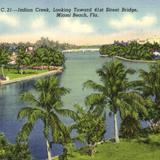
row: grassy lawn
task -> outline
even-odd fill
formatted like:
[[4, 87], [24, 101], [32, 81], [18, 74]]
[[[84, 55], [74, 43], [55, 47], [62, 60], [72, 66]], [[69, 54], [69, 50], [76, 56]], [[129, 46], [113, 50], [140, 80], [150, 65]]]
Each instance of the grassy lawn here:
[[[5, 76], [9, 77], [10, 80], [17, 79], [15, 78], [20, 78], [29, 76], [41, 73], [48, 72], [48, 70], [35, 70], [29, 69], [25, 70], [25, 73], [23, 74], [18, 74], [17, 70], [15, 69], [11, 69], [7, 70], [9, 69], [4, 69]], [[1, 71], [0, 73], [1, 75]]]
[[97, 146], [95, 155], [92, 157], [87, 156], [83, 151], [75, 152], [74, 152], [73, 156], [68, 159], [71, 160], [160, 160], [160, 134], [155, 135], [149, 136], [149, 138], [137, 140], [120, 140], [122, 141], [118, 144], [116, 144], [112, 142], [108, 142], [101, 144]]

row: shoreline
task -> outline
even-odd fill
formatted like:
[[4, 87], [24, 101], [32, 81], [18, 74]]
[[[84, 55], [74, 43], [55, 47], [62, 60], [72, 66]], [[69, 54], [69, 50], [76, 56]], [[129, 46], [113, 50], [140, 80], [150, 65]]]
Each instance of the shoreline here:
[[[20, 78], [18, 78], [11, 80], [4, 81], [0, 81], [0, 86], [5, 85], [6, 85], [19, 82], [24, 81], [30, 80], [38, 78], [43, 77], [50, 75], [54, 74], [53, 75], [60, 73], [62, 73], [63, 69], [63, 67], [59, 67], [58, 69], [50, 71], [43, 73], [35, 74], [28, 76]], [[136, 60], [128, 59], [123, 57], [117, 56], [113, 56], [113, 58], [117, 58], [117, 59], [129, 62], [138, 63], [156, 63], [156, 61], [152, 60], [154, 61], [148, 60]], [[110, 57], [107, 55], [101, 55], [100, 53], [100, 57]], [[112, 58], [111, 56], [110, 58]]]
[[[155, 63], [158, 61], [152, 60], [134, 60], [122, 57], [118, 56], [112, 56], [115, 58], [126, 61], [130, 62], [139, 63]], [[102, 57], [110, 57], [107, 55], [99, 55]]]
[[17, 78], [12, 80], [4, 81], [0, 81], [0, 86], [6, 85], [19, 82], [24, 81], [35, 79], [43, 77], [50, 75], [54, 75], [60, 73], [62, 73], [63, 69], [63, 67], [59, 67], [58, 69], [50, 71], [43, 73], [35, 74], [28, 76], [20, 78]]

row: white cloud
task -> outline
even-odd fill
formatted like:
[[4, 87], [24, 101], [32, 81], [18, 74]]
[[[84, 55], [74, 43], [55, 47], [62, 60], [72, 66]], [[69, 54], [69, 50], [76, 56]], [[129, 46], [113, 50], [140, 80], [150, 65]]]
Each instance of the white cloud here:
[[83, 23], [82, 21], [75, 19], [67, 18], [63, 18], [58, 21], [57, 25], [50, 27], [52, 26], [47, 26], [45, 21], [44, 17], [41, 16], [32, 21], [31, 26], [30, 24], [30, 29], [38, 29], [34, 31], [36, 32], [34, 33], [44, 34], [48, 36], [61, 36], [68, 35], [66, 36], [71, 37], [71, 35], [89, 35], [89, 34], [94, 32], [94, 28], [90, 24], [86, 23]]
[[109, 21], [109, 25], [114, 28], [117, 29], [127, 29], [144, 28], [153, 26], [157, 21], [157, 17], [155, 16], [148, 15], [147, 17], [147, 15], [143, 17], [138, 19], [132, 15], [126, 15], [124, 16], [120, 19], [112, 19]]
[[39, 17], [33, 20], [33, 22], [31, 24], [31, 28], [34, 29], [40, 29], [45, 27], [45, 22], [44, 17], [40, 16], [42, 17]]
[[3, 23], [13, 27], [15, 27], [19, 26], [20, 22], [18, 18], [17, 17], [4, 14], [0, 14], [0, 23]]
[[85, 23], [83, 23], [79, 20], [75, 19], [75, 20], [69, 18], [65, 18], [59, 21], [59, 25], [57, 27], [58, 30], [64, 32], [74, 33], [83, 34], [89, 34], [93, 32], [94, 32], [94, 31], [93, 27], [89, 24]]
[[[123, 40], [125, 41], [135, 39], [145, 39], [152, 36], [160, 34], [160, 30], [159, 29], [155, 30], [155, 28], [149, 28], [151, 26], [156, 23], [157, 19], [153, 16], [145, 16], [139, 19], [137, 19], [133, 16], [129, 16], [125, 15], [121, 19], [117, 20], [112, 19], [110, 25], [118, 30], [114, 32], [103, 34], [96, 33], [96, 31], [94, 27], [89, 23], [88, 22], [84, 23], [80, 20], [76, 19], [66, 18], [59, 19], [58, 23], [55, 25], [49, 26], [47, 25], [43, 16], [41, 16], [35, 19], [30, 25], [30, 27], [34, 27], [24, 33], [17, 33], [19, 32], [12, 34], [8, 33], [1, 35], [0, 36], [0, 41], [3, 42], [28, 42], [26, 41], [34, 42], [42, 37], [47, 37], [52, 40], [57, 40], [61, 42], [67, 42], [69, 43], [81, 45], [98, 44], [113, 43], [114, 40]], [[133, 27], [135, 28], [138, 27], [142, 27], [138, 30], [128, 30]], [[95, 34], [91, 34], [89, 33], [94, 33]], [[148, 28], [146, 28], [147, 25]], [[32, 29], [34, 28], [35, 30]], [[144, 30], [142, 29], [145, 28]]]
[[81, 34], [77, 36], [76, 34], [65, 34], [62, 32], [56, 33], [52, 31], [54, 30], [49, 30], [37, 32], [30, 32], [22, 33], [10, 34], [0, 35], [0, 42], [17, 42], [15, 43], [22, 42], [26, 42], [31, 41], [29, 42], [34, 42], [38, 40], [42, 37], [47, 37], [51, 40], [56, 40], [62, 43], [70, 43], [80, 45], [88, 45], [112, 43], [115, 41], [113, 40], [117, 40], [121, 41], [121, 40], [125, 41], [132, 40], [141, 39], [141, 40], [155, 37], [155, 35], [160, 35], [160, 29], [149, 29], [142, 32], [140, 31], [117, 31], [113, 33], [100, 35], [102, 34], [96, 34], [96, 33], [92, 35], [88, 34]]

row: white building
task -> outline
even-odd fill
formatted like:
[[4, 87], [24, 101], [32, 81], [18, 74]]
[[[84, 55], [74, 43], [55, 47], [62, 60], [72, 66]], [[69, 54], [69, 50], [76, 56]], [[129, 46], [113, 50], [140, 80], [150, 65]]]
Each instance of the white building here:
[[155, 51], [155, 52], [152, 53], [156, 56], [160, 56], [160, 52]]

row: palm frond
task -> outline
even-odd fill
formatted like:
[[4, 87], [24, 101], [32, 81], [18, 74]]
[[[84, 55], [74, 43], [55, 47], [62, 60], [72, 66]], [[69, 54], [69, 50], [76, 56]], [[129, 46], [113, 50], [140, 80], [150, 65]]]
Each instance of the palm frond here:
[[18, 139], [20, 139], [22, 141], [26, 141], [28, 139], [29, 135], [33, 129], [34, 125], [34, 123], [28, 122], [26, 122], [23, 126], [18, 134]]
[[19, 119], [28, 118], [29, 121], [32, 122], [37, 120], [38, 118], [43, 117], [44, 113], [45, 115], [45, 110], [41, 109], [43, 108], [40, 108], [36, 107], [38, 108], [34, 107], [35, 108], [28, 107], [24, 107], [26, 108], [22, 108], [19, 112], [17, 118]]
[[129, 69], [126, 69], [125, 73], [126, 75], [129, 74], [133, 74], [137, 71], [131, 68], [127, 68]]
[[66, 109], [56, 109], [56, 112], [60, 115], [64, 115], [62, 116], [73, 118], [71, 119], [76, 120], [78, 117], [78, 115], [76, 114], [77, 113], [72, 110]]
[[55, 91], [55, 95], [58, 96], [63, 96], [69, 93], [70, 93], [70, 89], [68, 89], [63, 87], [54, 88], [57, 89]]
[[87, 81], [83, 84], [83, 88], [88, 88], [92, 89], [96, 91], [100, 91], [103, 92], [104, 88], [103, 86], [99, 84], [94, 82], [95, 81], [89, 80]]
[[32, 93], [28, 92], [23, 92], [25, 93], [21, 94], [21, 100], [23, 100], [24, 101], [35, 105], [38, 106], [40, 102], [38, 101]]
[[19, 112], [17, 117], [18, 119], [22, 119], [29, 116], [32, 110], [33, 109], [29, 107], [26, 107], [22, 108]]
[[86, 105], [90, 106], [98, 104], [104, 104], [105, 102], [105, 98], [103, 94], [97, 93], [94, 93], [90, 94], [90, 95], [86, 97], [85, 102]]

